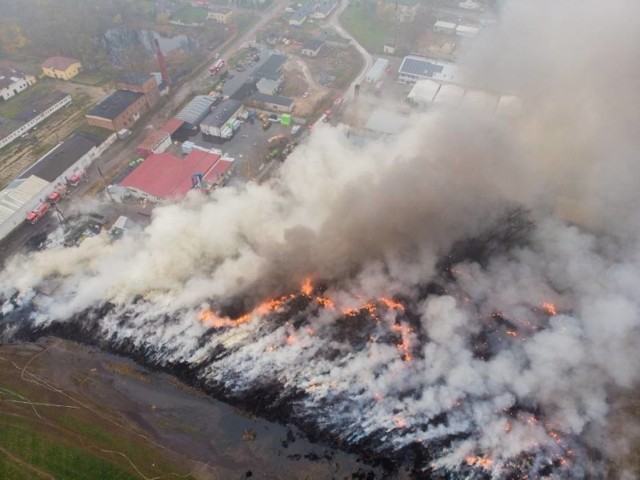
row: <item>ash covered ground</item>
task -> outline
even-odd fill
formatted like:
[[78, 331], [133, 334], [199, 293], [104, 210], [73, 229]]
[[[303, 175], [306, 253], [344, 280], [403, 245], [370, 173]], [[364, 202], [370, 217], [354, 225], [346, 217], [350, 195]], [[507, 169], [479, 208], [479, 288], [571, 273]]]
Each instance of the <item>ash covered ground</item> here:
[[155, 209], [151, 225], [141, 234], [112, 244], [106, 237], [92, 237], [78, 247], [46, 251], [10, 262], [0, 276], [3, 298], [2, 334], [5, 341], [54, 334], [91, 343], [175, 373], [216, 396], [278, 420], [293, 421], [308, 434], [387, 462], [389, 469], [408, 467], [421, 478], [608, 478], [626, 474], [614, 468], [615, 453], [628, 447], [626, 431], [611, 435], [609, 427], [613, 392], [628, 392], [638, 385], [638, 329], [640, 325], [639, 164], [637, 88], [640, 6], [635, 2], [517, 1], [503, 10], [501, 22], [468, 52], [463, 62], [469, 83], [519, 95], [525, 108], [516, 119], [461, 108], [416, 114], [405, 133], [359, 147], [351, 146], [340, 128], [321, 128], [291, 155], [275, 177], [266, 184], [218, 190], [210, 199], [195, 195], [180, 204]]

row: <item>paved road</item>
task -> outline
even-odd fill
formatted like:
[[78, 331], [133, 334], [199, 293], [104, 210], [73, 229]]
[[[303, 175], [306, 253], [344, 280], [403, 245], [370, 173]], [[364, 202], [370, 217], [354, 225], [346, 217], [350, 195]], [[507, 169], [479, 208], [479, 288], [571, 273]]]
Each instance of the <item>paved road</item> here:
[[[208, 80], [210, 75], [207, 67], [213, 60], [215, 53], [219, 52], [223, 55], [236, 50], [239, 46], [255, 37], [256, 32], [281, 12], [288, 0], [277, 0], [265, 11], [260, 13], [261, 17], [256, 24], [240, 37], [230, 37], [217, 49], [211, 52], [209, 57], [196, 74], [182, 83], [171, 91], [165, 104], [149, 118], [144, 121], [146, 125], [160, 126], [175, 114], [178, 107], [184, 103], [187, 98], [191, 96], [198, 85]], [[119, 141], [111, 147], [87, 170], [89, 181], [74, 189], [70, 198], [60, 203], [61, 212], [68, 210], [71, 202], [77, 202], [88, 194], [93, 197], [96, 191], [102, 190], [106, 185], [135, 155], [135, 148], [147, 134], [148, 129], [141, 123], [129, 138], [124, 141]], [[0, 241], [0, 266], [8, 258], [24, 246], [31, 237], [51, 231], [59, 225], [57, 214], [53, 213], [42, 219], [35, 225], [30, 225], [25, 222], [17, 228], [9, 235]], [[105, 179], [98, 172], [98, 165]]]
[[351, 99], [353, 97], [354, 87], [363, 81], [366, 74], [373, 64], [373, 58], [362, 45], [341, 26], [339, 19], [341, 14], [349, 6], [349, 0], [343, 0], [342, 4], [330, 18], [327, 24], [334, 28], [341, 36], [350, 40], [364, 59], [364, 65], [357, 77], [353, 80], [344, 96], [345, 100]]

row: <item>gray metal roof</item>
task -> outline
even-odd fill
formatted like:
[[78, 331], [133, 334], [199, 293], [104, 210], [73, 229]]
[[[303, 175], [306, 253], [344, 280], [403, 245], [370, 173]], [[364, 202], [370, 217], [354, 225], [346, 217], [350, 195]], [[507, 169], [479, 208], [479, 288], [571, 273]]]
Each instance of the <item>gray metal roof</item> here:
[[188, 123], [195, 126], [200, 123], [200, 121], [208, 115], [214, 102], [213, 98], [203, 95], [198, 95], [191, 100], [175, 117]]
[[421, 57], [405, 56], [398, 73], [414, 75], [425, 77], [431, 77], [435, 74], [442, 73], [444, 67], [443, 65], [439, 65]]
[[269, 103], [282, 106], [289, 107], [293, 104], [293, 100], [291, 98], [274, 95], [270, 95], [259, 93], [261, 92], [257, 92], [252, 95], [251, 99], [260, 102]]
[[280, 72], [282, 66], [286, 60], [286, 56], [277, 54], [273, 54], [253, 73], [253, 77], [257, 79], [261, 78], [276, 79], [280, 78], [281, 75]]
[[41, 158], [37, 163], [20, 175], [20, 178], [27, 178], [33, 175], [49, 182], [53, 182], [72, 165], [93, 148], [101, 144], [104, 140], [99, 137], [85, 132], [77, 132], [48, 153], [45, 157]]
[[201, 125], [211, 126], [215, 128], [220, 128], [243, 106], [241, 102], [233, 99], [227, 99], [221, 103], [206, 117], [201, 121]]
[[114, 120], [120, 115], [143, 95], [142, 93], [125, 90], [117, 90], [112, 93], [100, 101], [88, 114], [89, 115], [110, 120]]

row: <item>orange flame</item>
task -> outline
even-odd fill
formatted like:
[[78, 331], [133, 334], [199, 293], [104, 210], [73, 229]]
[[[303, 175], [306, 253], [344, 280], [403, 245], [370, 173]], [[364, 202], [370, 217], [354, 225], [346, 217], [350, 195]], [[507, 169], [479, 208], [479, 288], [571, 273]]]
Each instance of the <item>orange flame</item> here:
[[494, 462], [490, 457], [468, 456], [465, 460], [468, 465], [483, 468], [487, 470], [491, 468]]
[[542, 304], [542, 308], [548, 315], [553, 316], [557, 315], [557, 310], [554, 304], [549, 302], [543, 302]]
[[328, 309], [332, 309], [331, 310], [335, 308], [335, 302], [329, 298], [327, 297], [319, 296], [315, 296], [315, 301], [324, 308]]
[[313, 292], [313, 285], [312, 280], [310, 277], [306, 277], [308, 278], [305, 278], [300, 288], [301, 293], [307, 296], [311, 296]]
[[279, 310], [284, 304], [288, 300], [294, 297], [294, 295], [289, 295], [274, 299], [268, 299], [249, 312], [235, 319], [232, 319], [228, 317], [220, 317], [210, 309], [206, 309], [200, 312], [198, 316], [200, 321], [214, 328], [233, 327], [248, 322], [254, 315], [261, 316], [270, 312]]
[[392, 330], [399, 332], [401, 337], [401, 342], [396, 345], [398, 349], [401, 353], [402, 360], [407, 362], [412, 360], [412, 356], [410, 350], [409, 334], [412, 332], [412, 329], [408, 326], [401, 324], [396, 324], [392, 325]]
[[390, 298], [384, 296], [379, 298], [379, 302], [387, 307], [387, 308], [395, 310], [404, 311], [405, 309], [404, 305]]

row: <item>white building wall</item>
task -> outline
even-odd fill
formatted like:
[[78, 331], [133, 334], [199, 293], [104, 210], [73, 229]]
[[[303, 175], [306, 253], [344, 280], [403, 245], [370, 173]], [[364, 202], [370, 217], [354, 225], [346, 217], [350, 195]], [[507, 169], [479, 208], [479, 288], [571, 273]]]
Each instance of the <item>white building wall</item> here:
[[38, 124], [63, 107], [71, 103], [71, 96], [69, 95], [40, 114], [5, 137], [0, 140], [0, 148], [4, 147]]
[[49, 194], [53, 192], [61, 183], [66, 183], [66, 179], [78, 170], [88, 168], [94, 160], [98, 157], [111, 145], [116, 141], [117, 135], [114, 133], [98, 147], [94, 147], [58, 177], [39, 192], [28, 202], [19, 209], [10, 217], [0, 224], [0, 239], [4, 238], [17, 227], [24, 222], [27, 214], [39, 205], [39, 203], [46, 200]]

